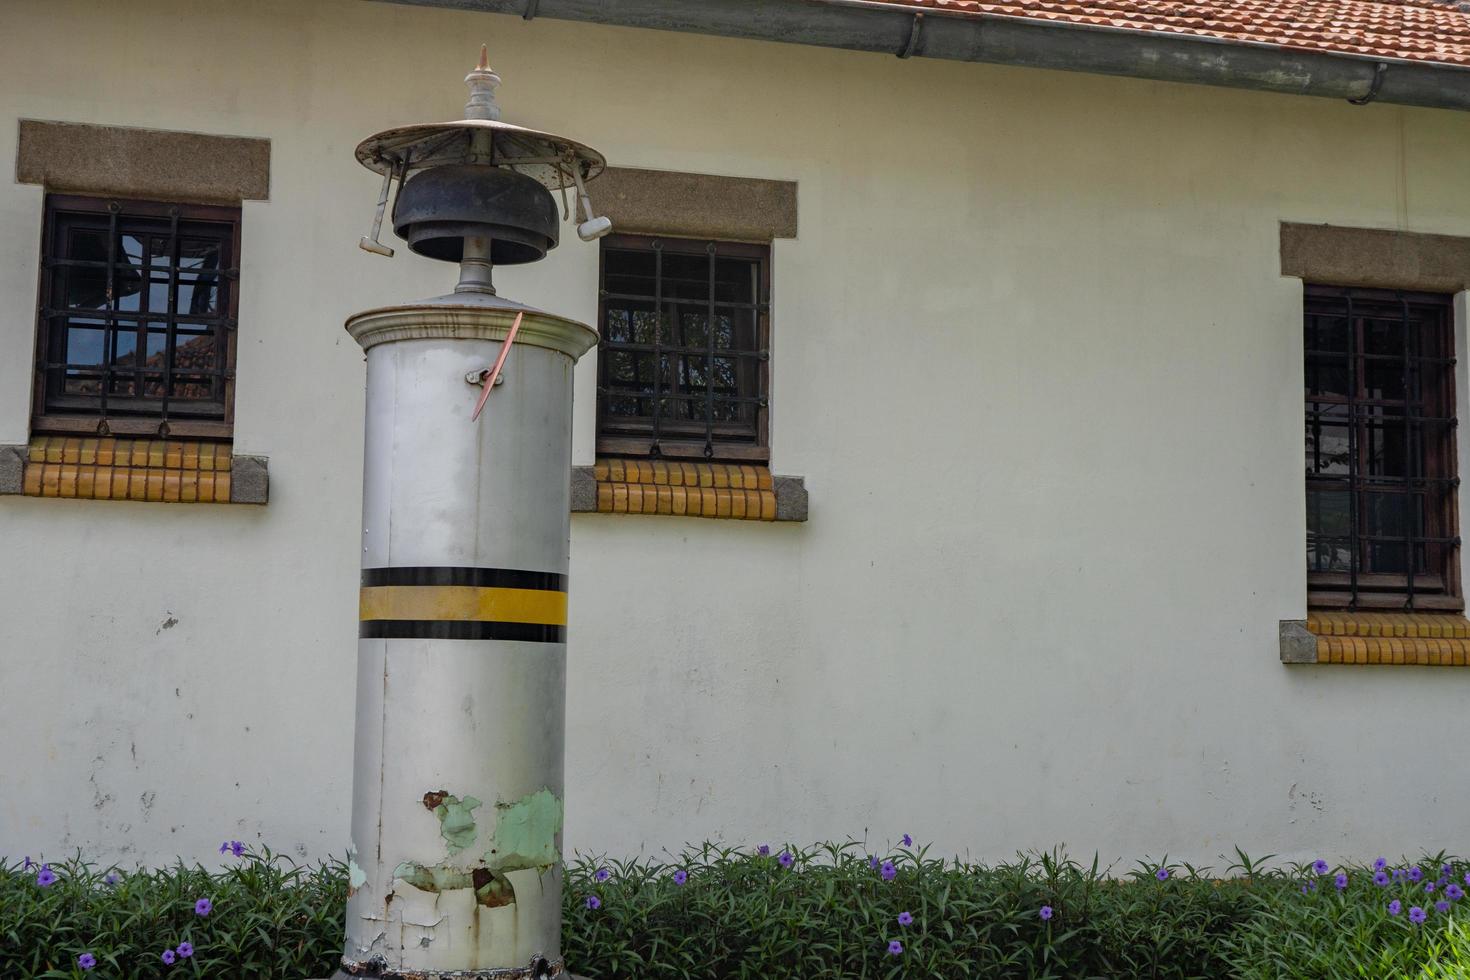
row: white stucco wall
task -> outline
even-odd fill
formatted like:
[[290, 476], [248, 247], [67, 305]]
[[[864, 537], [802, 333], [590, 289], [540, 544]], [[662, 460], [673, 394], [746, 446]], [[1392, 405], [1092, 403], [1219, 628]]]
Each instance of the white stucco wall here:
[[[211, 856], [221, 838], [259, 839], [302, 855], [343, 851], [348, 834], [362, 407], [362, 354], [340, 327], [353, 310], [444, 291], [453, 270], [406, 253], [389, 262], [359, 252], [378, 184], [351, 156], [360, 137], [393, 124], [455, 116], [479, 40], [489, 41], [508, 120], [574, 135], [622, 165], [798, 180], [801, 237], [774, 244], [773, 469], [806, 476], [813, 504], [805, 526], [587, 515], [574, 517], [566, 843], [625, 855], [717, 836], [734, 842], [910, 833], [942, 850], [998, 859], [1028, 846], [1209, 860], [1238, 843], [1252, 853], [1365, 857], [1419, 847], [1461, 849], [1470, 786], [1456, 776], [1455, 730], [1470, 672], [1429, 668], [1285, 668], [1278, 662], [1277, 621], [1304, 615], [1300, 283], [1278, 276], [1278, 221], [1295, 220], [1470, 235], [1470, 115], [891, 57], [340, 0], [9, 1], [0, 33], [0, 161], [14, 160], [18, 117], [251, 135], [272, 140], [271, 201], [245, 204], [236, 451], [270, 456], [271, 502], [264, 509], [0, 498], [0, 852], [154, 861]], [[0, 177], [0, 444], [26, 440], [42, 189]], [[597, 255], [568, 230], [548, 262], [499, 274], [502, 292], [563, 314], [594, 319]], [[594, 364], [579, 367], [575, 456], [591, 461]]]

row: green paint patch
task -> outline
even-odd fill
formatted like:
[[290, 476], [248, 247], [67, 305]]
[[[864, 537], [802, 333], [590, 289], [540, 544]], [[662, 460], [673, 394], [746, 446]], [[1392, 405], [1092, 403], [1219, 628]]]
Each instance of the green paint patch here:
[[488, 865], [500, 871], [544, 868], [555, 865], [560, 859], [556, 838], [563, 825], [563, 802], [547, 789], [543, 789], [512, 803], [498, 803], [495, 830], [492, 842], [493, 848], [483, 856]]
[[452, 795], [431, 794], [438, 803], [431, 809], [441, 825], [440, 833], [447, 845], [447, 853], [451, 856], [461, 852], [474, 845], [477, 837], [477, 830], [472, 811], [482, 805], [482, 801], [472, 796], [461, 799]]
[[440, 865], [428, 866], [406, 861], [399, 864], [394, 870], [394, 877], [403, 881], [421, 890], [435, 893], [457, 889], [473, 887], [472, 873], [467, 870], [444, 867]]
[[348, 867], [348, 881], [349, 889], [354, 891], [362, 886], [366, 881], [366, 872], [351, 858], [349, 858]]

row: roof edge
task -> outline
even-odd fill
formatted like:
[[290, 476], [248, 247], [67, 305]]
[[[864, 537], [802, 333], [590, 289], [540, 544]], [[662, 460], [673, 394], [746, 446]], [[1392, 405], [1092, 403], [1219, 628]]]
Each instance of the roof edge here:
[[868, 0], [699, 0], [695, 4], [658, 0], [378, 0], [385, 2], [568, 20], [620, 26], [802, 44], [896, 55], [1032, 67], [1341, 99], [1470, 111], [1470, 69], [1448, 64], [1340, 53], [1306, 51], [1258, 42], [1241, 42], [1203, 36], [1038, 20], [939, 8], [904, 8]]

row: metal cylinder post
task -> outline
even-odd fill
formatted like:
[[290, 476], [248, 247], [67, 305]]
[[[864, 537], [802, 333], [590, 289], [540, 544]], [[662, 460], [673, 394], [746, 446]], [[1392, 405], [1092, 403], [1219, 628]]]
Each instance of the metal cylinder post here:
[[[367, 353], [367, 376], [360, 625], [352, 839], [346, 948], [340, 977], [491, 978], [554, 977], [563, 970], [560, 952], [562, 798], [572, 379], [574, 361], [597, 341], [593, 329], [480, 292], [458, 293], [420, 304], [369, 311], [351, 317], [346, 327]], [[481, 390], [473, 381], [495, 360], [518, 312], [524, 317], [485, 415], [473, 424], [469, 416]]]

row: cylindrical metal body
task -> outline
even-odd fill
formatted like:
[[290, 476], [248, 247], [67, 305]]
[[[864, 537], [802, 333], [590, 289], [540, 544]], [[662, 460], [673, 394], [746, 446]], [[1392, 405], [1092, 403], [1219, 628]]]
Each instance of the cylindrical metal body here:
[[[346, 945], [341, 976], [524, 978], [560, 971], [561, 842], [572, 378], [574, 361], [597, 341], [590, 327], [485, 295], [459, 293], [416, 305], [364, 312], [348, 320], [347, 329], [366, 349], [367, 372], [361, 599], [352, 839]], [[525, 316], [482, 417], [469, 421], [481, 388], [468, 380], [493, 364], [518, 310]]]

